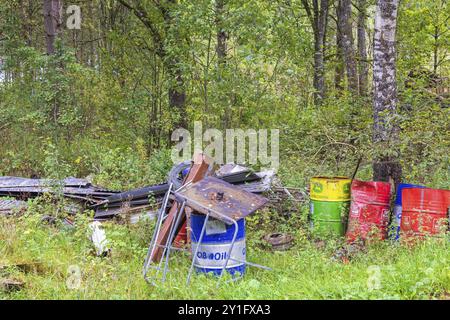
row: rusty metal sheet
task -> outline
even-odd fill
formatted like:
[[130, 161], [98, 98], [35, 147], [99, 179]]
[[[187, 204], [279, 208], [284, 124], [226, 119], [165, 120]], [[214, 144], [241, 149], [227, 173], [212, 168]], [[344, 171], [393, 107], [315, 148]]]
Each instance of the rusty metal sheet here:
[[234, 220], [238, 220], [247, 216], [266, 205], [268, 199], [258, 195], [251, 193], [219, 179], [212, 177], [208, 177], [198, 182], [188, 186], [176, 194], [178, 196], [187, 201], [187, 205], [196, 211], [205, 214], [209, 211], [211, 216], [225, 222], [229, 222], [215, 212], [218, 212], [225, 216]]

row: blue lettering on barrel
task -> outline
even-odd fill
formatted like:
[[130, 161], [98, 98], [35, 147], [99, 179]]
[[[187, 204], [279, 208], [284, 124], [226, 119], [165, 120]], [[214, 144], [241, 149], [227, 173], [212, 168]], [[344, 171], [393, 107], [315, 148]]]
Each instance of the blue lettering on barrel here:
[[[200, 252], [196, 255], [197, 263], [195, 263], [195, 267], [198, 272], [203, 272], [207, 273], [212, 272], [217, 275], [221, 274], [225, 262], [229, 257], [229, 247], [235, 238], [236, 242], [231, 258], [237, 259], [240, 261], [244, 261], [246, 253], [245, 246], [245, 220], [242, 219], [237, 222], [238, 228], [236, 236], [235, 233], [235, 225], [233, 224], [229, 225], [225, 224], [226, 232], [209, 234], [207, 233], [202, 237], [200, 245]], [[201, 214], [191, 214], [191, 238], [200, 240], [200, 236], [204, 227], [206, 216]], [[237, 272], [241, 274], [245, 272], [246, 267], [244, 262], [239, 262], [232, 260], [231, 259], [226, 270], [233, 275]], [[192, 246], [193, 251], [196, 246]]]

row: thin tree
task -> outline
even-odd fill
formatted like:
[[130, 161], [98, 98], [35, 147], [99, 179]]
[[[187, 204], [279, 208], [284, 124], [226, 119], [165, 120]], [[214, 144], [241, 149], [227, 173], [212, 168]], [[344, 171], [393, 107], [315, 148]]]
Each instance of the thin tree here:
[[[225, 22], [226, 8], [226, 0], [215, 0], [215, 16], [216, 38], [217, 43], [216, 46], [217, 62], [218, 82], [222, 82], [227, 61], [227, 46], [228, 34], [226, 30]], [[227, 103], [224, 109], [222, 118], [223, 128], [225, 129], [230, 127], [232, 120], [232, 111], [231, 107], [229, 103]], [[226, 102], [227, 98], [225, 96], [220, 100]]]
[[225, 30], [224, 23], [223, 19], [224, 21], [225, 0], [216, 0], [215, 5], [215, 12], [217, 31], [217, 43], [216, 50], [218, 61], [219, 67], [226, 63], [227, 47], [227, 34]]
[[358, 78], [355, 55], [353, 34], [352, 27], [352, 20], [351, 0], [339, 0], [338, 4], [337, 13], [338, 28], [341, 38], [339, 42], [341, 47], [341, 51], [343, 55], [345, 68], [347, 77], [348, 88], [351, 93], [357, 94], [358, 90]]
[[62, 0], [44, 0], [43, 3], [44, 25], [45, 32], [46, 46], [46, 51], [48, 55], [53, 55], [55, 51], [55, 41], [61, 31], [62, 21]]
[[312, 0], [312, 4], [307, 0], [302, 0], [302, 4], [306, 12], [312, 26], [314, 37], [314, 76], [313, 85], [315, 90], [314, 97], [315, 104], [319, 105], [326, 95], [325, 80], [325, 58], [326, 35], [328, 20], [329, 4], [329, 0]]
[[[177, 0], [154, 1], [154, 5], [162, 19], [164, 23], [161, 29], [155, 20], [154, 15], [150, 14], [143, 6], [141, 2], [137, 0], [133, 1], [118, 0], [122, 5], [130, 10], [143, 24], [149, 31], [156, 49], [154, 50], [158, 56], [163, 62], [169, 76], [168, 94], [169, 100], [169, 108], [174, 111], [178, 111], [180, 116], [176, 126], [186, 127], [186, 93], [185, 82], [183, 77], [183, 73], [180, 67], [180, 58], [173, 54], [169, 54], [166, 42], [164, 36], [170, 31], [174, 29], [175, 25], [171, 11], [177, 3]], [[176, 33], [173, 37], [177, 38]]]
[[343, 89], [343, 87], [342, 83], [345, 77], [345, 73], [343, 60], [342, 45], [342, 35], [339, 29], [338, 16], [338, 6], [335, 6], [336, 18], [335, 20], [336, 24], [336, 32], [335, 36], [336, 44], [336, 57], [335, 62], [336, 60], [335, 73], [334, 81], [335, 83], [335, 88], [337, 92], [338, 96], [339, 94], [340, 96]]
[[358, 9], [357, 34], [358, 58], [358, 66], [359, 88], [359, 92], [360, 96], [366, 96], [368, 91], [368, 66], [367, 59], [366, 36], [366, 22], [367, 0], [359, 0], [357, 5]]
[[374, 119], [373, 132], [373, 140], [375, 147], [382, 151], [374, 158], [373, 171], [373, 179], [377, 181], [388, 181], [393, 180], [397, 185], [401, 180], [401, 167], [398, 161], [398, 157], [393, 155], [389, 147], [393, 144], [398, 141], [399, 129], [396, 123], [396, 116], [398, 99], [397, 95], [396, 74], [396, 38], [397, 16], [399, 0], [377, 0], [374, 27], [374, 36], [373, 55], [374, 59], [373, 82], [374, 89], [373, 104], [373, 115]]

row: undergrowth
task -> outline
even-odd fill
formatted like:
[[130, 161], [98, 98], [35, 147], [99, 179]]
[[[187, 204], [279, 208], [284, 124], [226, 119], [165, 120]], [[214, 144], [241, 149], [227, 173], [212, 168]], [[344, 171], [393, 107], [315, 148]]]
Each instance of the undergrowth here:
[[[272, 223], [275, 212], [265, 211], [248, 220], [247, 241], [249, 261], [271, 267], [272, 271], [248, 267], [244, 278], [235, 282], [222, 283], [217, 288], [217, 278], [195, 274], [189, 287], [185, 283], [190, 260], [185, 253], [176, 253], [172, 255], [170, 271], [166, 283], [156, 282], [157, 286], [150, 285], [142, 278], [142, 268], [153, 225], [153, 221], [142, 221], [134, 225], [110, 222], [103, 225], [112, 248], [110, 255], [102, 258], [95, 256], [89, 237], [89, 214], [78, 215], [72, 228], [59, 223], [51, 224], [42, 222], [42, 212], [56, 210], [57, 205], [45, 206], [32, 204], [26, 214], [20, 217], [0, 217], [0, 263], [2, 276], [23, 281], [25, 285], [24, 289], [7, 293], [0, 291], [0, 299], [442, 299], [448, 297], [450, 290], [450, 258], [447, 240], [430, 239], [411, 247], [387, 241], [369, 244], [366, 252], [360, 252], [346, 262], [334, 258], [336, 250], [344, 245], [342, 239], [329, 239], [320, 245], [311, 239], [304, 222], [305, 209], [290, 217], [276, 218], [277, 223]], [[275, 252], [266, 246], [261, 239], [264, 234], [272, 231], [289, 231], [296, 238], [293, 246], [289, 251]], [[16, 265], [35, 264], [36, 268], [26, 271]]]

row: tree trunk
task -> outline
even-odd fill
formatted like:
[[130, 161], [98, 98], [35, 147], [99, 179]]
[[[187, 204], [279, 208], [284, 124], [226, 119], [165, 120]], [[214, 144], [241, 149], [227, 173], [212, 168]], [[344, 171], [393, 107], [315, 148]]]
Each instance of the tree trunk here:
[[360, 96], [366, 96], [368, 91], [368, 66], [367, 59], [366, 36], [366, 9], [367, 5], [366, 0], [358, 0], [358, 7], [359, 11], [358, 15], [357, 32], [358, 57], [359, 85], [359, 92]]
[[62, 0], [44, 0], [43, 5], [44, 23], [46, 43], [46, 51], [48, 55], [53, 55], [55, 51], [55, 41], [57, 37], [61, 30], [62, 22]]
[[177, 61], [174, 61], [168, 65], [168, 73], [170, 77], [169, 82], [168, 92], [169, 100], [169, 106], [171, 110], [175, 110], [179, 112], [180, 119], [175, 123], [179, 127], [186, 128], [187, 124], [185, 105], [186, 103], [186, 94], [184, 81], [183, 77], [182, 72], [179, 67]]
[[[217, 61], [217, 69], [218, 85], [223, 81], [224, 73], [227, 61], [227, 43], [228, 35], [226, 31], [224, 23], [225, 17], [225, 8], [226, 0], [215, 0], [215, 13], [216, 35], [217, 43], [216, 47]], [[232, 123], [232, 118], [233, 114], [231, 105], [227, 96], [222, 94], [218, 97], [223, 107], [222, 124], [223, 129], [231, 128]]]
[[[343, 60], [342, 45], [342, 36], [339, 27], [338, 21], [336, 19], [336, 56], [335, 77], [335, 88], [338, 94], [339, 95], [340, 95], [342, 90], [343, 90], [342, 81], [343, 81], [345, 77]], [[336, 16], [338, 16], [338, 11], [336, 7]]]
[[314, 101], [316, 105], [320, 105], [326, 94], [324, 74], [325, 63], [324, 60], [325, 55], [326, 35], [328, 17], [329, 1], [327, 0], [312, 0], [312, 9], [308, 0], [302, 0], [302, 4], [310, 21], [314, 35], [314, 75], [313, 84], [315, 92], [314, 93]]
[[320, 105], [322, 100], [325, 98], [326, 90], [325, 90], [324, 67], [324, 45], [323, 36], [322, 32], [318, 32], [318, 33], [314, 35], [315, 42], [314, 47], [314, 74], [313, 85], [315, 90], [314, 99], [316, 105]]
[[389, 152], [389, 147], [394, 143], [398, 141], [398, 133], [399, 129], [395, 119], [397, 104], [396, 67], [396, 35], [397, 13], [399, 0], [377, 0], [376, 7], [374, 30], [374, 39], [373, 54], [374, 60], [373, 83], [374, 88], [373, 105], [374, 116], [373, 141], [377, 150], [381, 150], [380, 154], [376, 156], [373, 166], [373, 179], [377, 181], [390, 181], [390, 178], [397, 184], [401, 181], [401, 167], [396, 157], [392, 156], [392, 152]]
[[346, 72], [349, 91], [353, 93], [353, 94], [357, 94], [358, 90], [358, 78], [356, 64], [352, 27], [351, 16], [352, 18], [351, 1], [349, 0], [339, 0], [338, 5], [337, 14], [338, 12], [337, 18], [339, 27], [339, 31], [341, 34], [341, 42], [342, 50]]
[[217, 52], [219, 66], [225, 64], [226, 60], [227, 50], [227, 34], [224, 29], [223, 20], [225, 1], [223, 0], [217, 0], [215, 5], [216, 9], [216, 15], [217, 37], [217, 41], [216, 54]]
[[[172, 17], [171, 10], [177, 5], [177, 1], [173, 0], [169, 0], [163, 4], [156, 0], [154, 4], [159, 11], [164, 22], [163, 24], [164, 34], [158, 27], [159, 23], [155, 23], [154, 18], [143, 6], [142, 1], [136, 1], [130, 2], [123, 0], [118, 0], [121, 5], [132, 11], [135, 15], [144, 25], [149, 31], [155, 46], [156, 53], [163, 62], [169, 75], [168, 84], [168, 103], [171, 110], [179, 113], [178, 121], [174, 125], [178, 127], [185, 127], [187, 123], [186, 100], [186, 89], [182, 69], [180, 66], [180, 57], [168, 52], [167, 43], [163, 37], [171, 32], [175, 32], [174, 37], [175, 41], [180, 41], [181, 39], [175, 31], [170, 29], [177, 27]], [[171, 44], [176, 46], [176, 43]]]
[[[187, 128], [186, 95], [186, 88], [182, 70], [180, 66], [180, 57], [167, 52], [166, 48], [164, 43], [161, 43], [162, 53], [160, 56], [162, 60], [167, 58], [168, 62], [167, 66], [169, 78], [168, 97], [169, 95], [169, 108], [174, 111], [178, 112], [179, 117], [175, 124], [176, 127]], [[171, 9], [161, 7], [160, 10], [164, 19], [166, 33], [169, 33], [170, 29], [177, 28], [176, 24], [173, 20], [171, 13], [168, 11]], [[174, 39], [180, 40], [180, 37], [175, 29], [174, 32]], [[175, 0], [169, 0], [171, 6], [177, 5]], [[171, 45], [176, 45], [175, 43]]]

